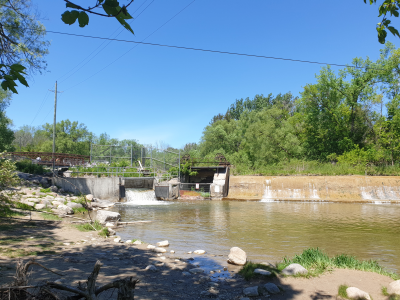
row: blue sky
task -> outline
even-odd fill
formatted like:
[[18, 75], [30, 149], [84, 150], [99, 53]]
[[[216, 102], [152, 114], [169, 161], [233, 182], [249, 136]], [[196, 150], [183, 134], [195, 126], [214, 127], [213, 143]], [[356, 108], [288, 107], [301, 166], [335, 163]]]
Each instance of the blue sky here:
[[[51, 42], [50, 53], [47, 57], [48, 67], [44, 74], [32, 76], [29, 81], [30, 88], [20, 87], [6, 113], [13, 120], [15, 128], [25, 125], [37, 126], [53, 120], [54, 93], [49, 92], [58, 80], [58, 89], [65, 92], [58, 95], [57, 120], [69, 119], [83, 123], [95, 134], [106, 132], [112, 137], [122, 139], [136, 139], [143, 144], [162, 142], [181, 148], [186, 142], [198, 142], [204, 128], [214, 115], [225, 112], [236, 99], [253, 97], [257, 94], [274, 94], [290, 92], [297, 96], [305, 84], [315, 82], [315, 76], [322, 66], [310, 64], [184, 50], [117, 42], [105, 42], [93, 39], [48, 33], [47, 37]], [[222, 0], [190, 0], [135, 0], [129, 9], [135, 18], [131, 24], [135, 35], [123, 29], [115, 19], [91, 15], [89, 25], [82, 29], [76, 24], [69, 26], [61, 22], [61, 15], [65, 10], [65, 2], [61, 0], [32, 0], [42, 17], [46, 30], [130, 40], [252, 54], [343, 64], [349, 64], [354, 57], [377, 59], [382, 45], [378, 43], [375, 28], [378, 5], [367, 5], [361, 0], [318, 1]], [[388, 34], [388, 39], [398, 47], [400, 40]], [[80, 4], [91, 5], [95, 0], [75, 0]], [[189, 4], [187, 8], [160, 29], [160, 27]]]

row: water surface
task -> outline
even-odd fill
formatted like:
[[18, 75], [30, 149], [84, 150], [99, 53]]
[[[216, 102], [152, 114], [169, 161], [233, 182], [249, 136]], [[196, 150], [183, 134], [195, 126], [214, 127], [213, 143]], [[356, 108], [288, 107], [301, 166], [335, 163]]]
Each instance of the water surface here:
[[320, 247], [331, 255], [343, 253], [354, 255], [361, 259], [371, 259], [378, 260], [380, 264], [393, 271], [400, 272], [400, 205], [341, 203], [279, 202], [227, 201], [193, 201], [157, 202], [150, 192], [143, 198], [143, 191], [130, 191], [128, 196], [131, 201], [128, 205], [121, 205], [114, 209], [119, 211], [123, 221], [150, 220], [154, 222], [140, 225], [132, 225], [124, 228], [117, 232], [123, 239], [139, 239], [148, 243], [155, 243], [162, 240], [169, 240], [171, 249], [175, 250], [177, 255], [200, 249], [206, 250], [208, 254], [216, 255], [215, 259], [223, 264], [231, 247], [236, 246], [245, 250], [250, 260], [257, 262], [278, 262], [285, 256], [291, 256], [309, 247]]

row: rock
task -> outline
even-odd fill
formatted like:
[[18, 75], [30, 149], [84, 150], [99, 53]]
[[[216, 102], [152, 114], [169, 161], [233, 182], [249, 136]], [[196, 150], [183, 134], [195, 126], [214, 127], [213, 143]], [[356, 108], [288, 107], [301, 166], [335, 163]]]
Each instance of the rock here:
[[207, 252], [204, 250], [196, 250], [192, 253], [196, 254], [200, 254], [198, 255], [203, 254], [204, 254]]
[[138, 245], [142, 244], [142, 241], [138, 240], [135, 241], [131, 244]]
[[114, 241], [116, 243], [120, 243], [121, 242], [121, 238], [115, 238]]
[[194, 269], [190, 269], [189, 272], [193, 274], [204, 273], [204, 269], [200, 268], [192, 268]]
[[157, 271], [157, 268], [153, 265], [148, 265], [145, 269], [146, 271], [150, 271], [155, 272]]
[[101, 211], [101, 210], [97, 212], [96, 219], [98, 221], [102, 224], [104, 224], [108, 221], [115, 221], [113, 222], [120, 220], [121, 216], [120, 214], [116, 212], [106, 211]]
[[271, 272], [268, 271], [263, 269], [256, 269], [255, 268], [254, 273], [262, 275], [269, 276], [271, 275]]
[[56, 193], [58, 192], [58, 190], [57, 186], [50, 186], [50, 191]]
[[275, 294], [280, 293], [280, 289], [273, 283], [267, 283], [263, 286], [266, 291], [272, 294]]
[[57, 206], [64, 204], [62, 202], [58, 201], [52, 201], [52, 205], [56, 207], [59, 207]]
[[369, 294], [355, 287], [350, 287], [346, 289], [346, 291], [348, 298], [353, 299], [358, 299], [371, 300]]
[[46, 207], [46, 205], [42, 204], [36, 204], [35, 207], [35, 209], [40, 210]]
[[108, 222], [106, 222], [105, 226], [108, 227], [114, 227], [115, 226], [114, 223]]
[[244, 288], [243, 292], [245, 296], [254, 297], [254, 296], [258, 296], [259, 294], [258, 290], [258, 286], [256, 286], [252, 287]]
[[92, 202], [91, 205], [92, 207], [97, 208], [106, 208], [114, 206], [115, 203], [110, 201], [102, 200], [97, 200], [96, 202]]
[[58, 193], [62, 194], [66, 192], [65, 191], [63, 188], [60, 188], [58, 191]]
[[88, 201], [92, 201], [94, 197], [93, 196], [92, 194], [89, 194], [85, 196]]
[[33, 182], [31, 183], [39, 185], [40, 184], [39, 180], [35, 179], [31, 181]]
[[308, 272], [304, 267], [299, 264], [293, 263], [295, 264], [291, 264], [282, 270], [282, 274], [287, 275], [288, 275], [307, 274]]
[[148, 244], [147, 249], [152, 249], [150, 250], [157, 248], [153, 245], [149, 245]]
[[71, 244], [67, 242], [65, 243], [63, 243], [63, 245], [68, 246]]
[[107, 228], [110, 236], [117, 234], [116, 233], [116, 231], [108, 227]]
[[200, 296], [205, 297], [210, 297], [213, 295], [208, 291], [202, 291], [200, 294]]
[[62, 204], [58, 206], [57, 209], [53, 209], [54, 212], [60, 215], [67, 215], [74, 214], [74, 211], [69, 207], [65, 205]]
[[167, 250], [163, 248], [159, 247], [157, 247], [153, 249], [152, 248], [153, 252], [159, 253], [163, 253], [167, 252]]
[[174, 250], [170, 250], [170, 253], [173, 254], [176, 252]]
[[389, 286], [387, 290], [388, 294], [395, 294], [400, 295], [400, 280], [396, 280], [398, 281], [395, 281], [389, 284]]
[[81, 204], [72, 202], [67, 202], [69, 203], [65, 204], [71, 208], [82, 208], [83, 206]]
[[182, 275], [184, 276], [188, 276], [192, 275], [188, 272], [184, 272], [186, 271], [182, 272]]
[[47, 200], [43, 199], [40, 201], [40, 204], [44, 204], [46, 206], [50, 206], [51, 204], [51, 202]]
[[156, 244], [158, 247], [168, 247], [169, 245], [169, 244], [168, 240], [163, 241], [159, 242]]
[[244, 297], [240, 298], [240, 300], [249, 300], [251, 299], [247, 297]]
[[66, 201], [65, 198], [59, 197], [55, 197], [55, 199], [53, 199], [62, 203], [64, 203]]
[[230, 249], [230, 253], [228, 256], [228, 263], [229, 263], [237, 265], [245, 265], [247, 258], [246, 252], [241, 249], [237, 247], [234, 247]]
[[35, 203], [27, 201], [23, 203], [27, 204], [26, 205], [33, 207], [35, 206]]
[[126, 243], [132, 243], [132, 240], [128, 240], [126, 241], [124, 242]]

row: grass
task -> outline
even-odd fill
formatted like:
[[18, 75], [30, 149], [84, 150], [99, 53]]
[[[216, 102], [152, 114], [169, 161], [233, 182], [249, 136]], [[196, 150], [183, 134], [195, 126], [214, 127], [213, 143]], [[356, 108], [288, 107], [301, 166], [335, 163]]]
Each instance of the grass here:
[[105, 237], [109, 236], [108, 235], [108, 230], [107, 228], [102, 226], [98, 221], [96, 221], [92, 224], [87, 223], [76, 225], [74, 226], [79, 230], [85, 232], [90, 231], [94, 231], [96, 230], [100, 236]]
[[33, 256], [42, 255], [55, 254], [56, 252], [51, 250], [37, 251], [28, 251], [24, 249], [16, 249], [4, 248], [0, 248], [0, 254], [11, 258], [21, 257], [28, 256]]
[[348, 287], [349, 286], [344, 285], [340, 285], [338, 289], [338, 296], [342, 298], [348, 299], [347, 291], [346, 291]]
[[75, 214], [83, 214], [88, 211], [87, 210], [87, 209], [83, 207], [79, 207], [81, 208], [72, 208]]
[[63, 219], [59, 217], [59, 216], [51, 214], [44, 213], [42, 214], [41, 214], [43, 219], [46, 220], [60, 221]]
[[239, 274], [243, 276], [246, 280], [248, 280], [259, 277], [263, 277], [263, 275], [253, 273], [255, 269], [263, 269], [268, 271], [272, 273], [271, 276], [275, 276], [280, 272], [278, 269], [262, 264], [254, 263], [250, 261], [249, 260], [239, 272]]
[[24, 203], [19, 202], [15, 202], [13, 203], [15, 207], [20, 209], [27, 210], [33, 210], [33, 207], [30, 206]]
[[46, 193], [51, 193], [51, 192], [50, 188], [45, 188], [47, 189], [43, 188], [39, 190], [41, 191], [39, 192]]
[[283, 270], [287, 266], [293, 263], [298, 263], [308, 270], [306, 277], [318, 276], [324, 272], [333, 270], [334, 268], [358, 270], [370, 272], [373, 272], [390, 277], [395, 280], [400, 279], [399, 275], [395, 273], [389, 272], [379, 265], [377, 261], [373, 260], [361, 261], [353, 256], [343, 254], [335, 255], [334, 257], [330, 257], [318, 248], [310, 248], [303, 251], [300, 255], [296, 255], [290, 259], [285, 257], [282, 263], [278, 264], [278, 269]]
[[23, 161], [19, 161], [15, 164], [18, 171], [31, 174], [41, 174], [45, 173], [45, 169], [40, 165], [34, 164], [29, 160], [21, 160]]
[[400, 295], [393, 294], [389, 294], [387, 291], [387, 287], [382, 287], [382, 289], [381, 290], [383, 295], [389, 298], [386, 300], [400, 300]]
[[32, 192], [32, 195], [36, 195], [36, 192]]
[[14, 243], [18, 243], [26, 240], [28, 238], [17, 237], [13, 237], [15, 238], [1, 238], [0, 241], [0, 245], [9, 245]]
[[400, 279], [399, 275], [395, 273], [389, 272], [379, 265], [378, 262], [373, 260], [361, 261], [352, 256], [344, 254], [336, 255], [334, 257], [330, 257], [318, 248], [308, 248], [300, 254], [296, 255], [292, 258], [285, 257], [281, 263], [278, 263], [276, 268], [274, 268], [260, 264], [256, 264], [248, 261], [246, 264], [239, 272], [246, 280], [250, 280], [258, 274], [254, 274], [254, 269], [259, 268], [267, 270], [275, 274], [280, 273], [284, 268], [293, 263], [296, 263], [301, 265], [308, 270], [308, 273], [304, 275], [297, 275], [303, 277], [315, 277], [327, 271], [331, 271], [336, 268], [343, 269], [349, 269], [373, 272], [390, 277], [394, 280]]

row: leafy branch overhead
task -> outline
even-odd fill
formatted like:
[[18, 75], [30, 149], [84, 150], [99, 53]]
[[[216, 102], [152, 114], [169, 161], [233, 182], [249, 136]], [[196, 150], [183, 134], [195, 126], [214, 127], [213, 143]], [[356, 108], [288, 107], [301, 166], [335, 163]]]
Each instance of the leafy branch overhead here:
[[[387, 36], [387, 29], [395, 36], [400, 37], [398, 30], [391, 25], [391, 20], [388, 19], [389, 15], [392, 17], [399, 17], [400, 0], [385, 0], [379, 7], [379, 17], [383, 16], [382, 21], [377, 24], [376, 29], [378, 33], [378, 39], [381, 44], [384, 44]], [[377, 0], [363, 0], [365, 4], [368, 1], [371, 5], [377, 2]]]
[[[121, 6], [117, 0], [96, 0], [96, 4], [92, 7], [85, 8], [68, 0], [64, 0], [67, 8], [71, 8], [74, 10], [68, 10], [63, 13], [61, 18], [64, 23], [70, 25], [74, 24], [78, 19], [79, 26], [84, 27], [89, 24], [89, 14], [93, 14], [105, 17], [114, 17], [120, 22], [123, 27], [133, 33], [134, 33], [131, 27], [125, 20], [134, 18], [128, 13], [127, 8], [132, 4], [133, 0], [132, 0], [126, 5]], [[101, 13], [96, 10], [102, 8], [105, 13]]]

